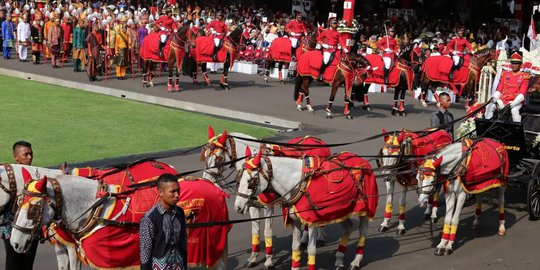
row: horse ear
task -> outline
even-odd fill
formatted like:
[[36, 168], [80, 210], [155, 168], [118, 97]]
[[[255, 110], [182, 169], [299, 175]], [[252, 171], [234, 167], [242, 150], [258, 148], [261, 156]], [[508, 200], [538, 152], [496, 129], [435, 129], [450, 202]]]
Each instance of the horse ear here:
[[215, 133], [213, 128], [211, 128], [213, 127], [209, 125], [208, 128], [208, 138], [209, 140], [215, 137]]
[[224, 131], [218, 140], [218, 141], [221, 145], [225, 145], [227, 137], [227, 132], [225, 129]]
[[38, 191], [42, 194], [45, 194], [46, 192], [47, 178], [45, 175], [43, 178], [36, 183], [35, 188]]
[[[383, 136], [385, 143], [388, 139], [388, 135], [384, 135], [384, 138]], [[387, 133], [386, 129], [382, 128], [382, 134], [386, 134]]]
[[262, 155], [262, 151], [259, 151], [255, 157], [252, 161], [252, 165], [256, 168], [259, 167]]
[[436, 168], [440, 165], [443, 159], [443, 156], [440, 157], [434, 161], [433, 166]]
[[22, 169], [22, 173], [24, 184], [26, 184], [32, 180], [32, 177], [30, 173], [27, 169], [23, 167]]
[[403, 140], [405, 136], [405, 132], [403, 131], [401, 131], [401, 132], [397, 139], [400, 144]]
[[250, 158], [252, 155], [252, 154], [251, 150], [249, 146], [246, 146], [245, 155], [246, 158]]

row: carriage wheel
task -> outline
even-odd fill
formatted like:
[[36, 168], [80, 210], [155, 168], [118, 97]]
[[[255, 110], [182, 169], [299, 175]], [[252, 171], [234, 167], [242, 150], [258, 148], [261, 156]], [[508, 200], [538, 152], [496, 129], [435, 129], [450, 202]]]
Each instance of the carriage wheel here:
[[527, 201], [529, 217], [529, 220], [536, 220], [540, 219], [540, 162], [535, 165], [529, 182], [527, 196]]

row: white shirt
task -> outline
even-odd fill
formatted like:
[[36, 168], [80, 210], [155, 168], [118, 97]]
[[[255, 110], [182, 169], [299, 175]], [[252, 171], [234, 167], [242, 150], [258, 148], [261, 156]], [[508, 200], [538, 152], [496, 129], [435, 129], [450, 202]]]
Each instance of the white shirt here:
[[31, 32], [30, 31], [30, 24], [26, 22], [19, 22], [18, 26], [17, 27], [17, 35], [18, 41], [25, 42], [25, 41], [29, 41]]

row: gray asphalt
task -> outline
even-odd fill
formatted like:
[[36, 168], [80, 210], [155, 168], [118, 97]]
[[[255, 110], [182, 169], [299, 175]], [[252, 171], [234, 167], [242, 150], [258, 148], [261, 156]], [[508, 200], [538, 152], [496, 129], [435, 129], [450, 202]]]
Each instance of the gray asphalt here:
[[[383, 233], [376, 232], [384, 210], [384, 198], [380, 199], [376, 219], [371, 222], [362, 265], [362, 269], [420, 269], [425, 268], [448, 269], [540, 269], [540, 258], [537, 244], [540, 239], [540, 223], [528, 221], [525, 202], [526, 194], [525, 189], [511, 188], [507, 191], [506, 219], [507, 235], [503, 237], [497, 235], [498, 219], [497, 207], [488, 203], [484, 205], [481, 229], [474, 231], [470, 229], [473, 219], [474, 207], [466, 207], [463, 212], [454, 248], [454, 255], [439, 258], [433, 255], [434, 247], [439, 241], [442, 228], [442, 219], [435, 225], [423, 220], [423, 209], [416, 207], [416, 194], [409, 192], [407, 199], [407, 234], [400, 236], [395, 234], [395, 222], [389, 232]], [[430, 114], [436, 110], [432, 103], [429, 108], [424, 108], [408, 94], [406, 102], [408, 117], [395, 117], [390, 114], [393, 92], [370, 95], [373, 112], [364, 111], [359, 107], [354, 112], [355, 119], [347, 120], [342, 114], [343, 89], [339, 90], [334, 107], [335, 117], [331, 119], [324, 119], [324, 111], [329, 95], [329, 87], [312, 84], [311, 98], [315, 109], [315, 113], [297, 112], [292, 97], [292, 84], [281, 85], [275, 79], [266, 85], [260, 75], [229, 74], [231, 90], [225, 91], [216, 86], [192, 85], [190, 78], [181, 77], [182, 92], [171, 94], [166, 92], [166, 75], [155, 79], [157, 86], [153, 88], [142, 88], [139, 79], [123, 81], [111, 79], [94, 83], [97, 85], [156, 95], [247, 112], [273, 116], [301, 122], [305, 125], [301, 131], [279, 133], [281, 142], [296, 136], [309, 134], [318, 136], [330, 143], [353, 141], [380, 133], [382, 128], [393, 130], [404, 128], [416, 130], [428, 127]], [[250, 251], [250, 224], [235, 224], [229, 235], [229, 269], [247, 269], [244, 265]], [[61, 70], [51, 69], [49, 65], [34, 66], [30, 63], [0, 60], [0, 67], [29, 72], [70, 80], [87, 81], [85, 73], [73, 73], [69, 63]], [[283, 227], [282, 218], [275, 218], [274, 223], [275, 266], [279, 269], [290, 269], [291, 238], [289, 230]], [[328, 230], [327, 244], [318, 250], [317, 265], [319, 269], [332, 269], [337, 241], [341, 230], [339, 226], [331, 225]], [[181, 171], [197, 169], [203, 166], [199, 159], [199, 152], [163, 159]], [[376, 155], [382, 144], [382, 139], [374, 141], [334, 148], [333, 152], [348, 151], [366, 155]], [[40, 245], [34, 269], [54, 269], [56, 265], [53, 248], [46, 244]], [[353, 233], [345, 260], [346, 265], [351, 262], [356, 245], [357, 233]], [[228, 201], [230, 219], [247, 218], [236, 213], [233, 208], [234, 198]], [[456, 117], [464, 115], [463, 104], [453, 104], [452, 111]], [[379, 193], [385, 193], [384, 184], [379, 180]], [[218, 75], [210, 75], [215, 84], [219, 79]], [[4, 262], [4, 253], [0, 251], [0, 265]], [[307, 256], [304, 252], [302, 265], [306, 264]], [[255, 268], [262, 269], [262, 264]]]

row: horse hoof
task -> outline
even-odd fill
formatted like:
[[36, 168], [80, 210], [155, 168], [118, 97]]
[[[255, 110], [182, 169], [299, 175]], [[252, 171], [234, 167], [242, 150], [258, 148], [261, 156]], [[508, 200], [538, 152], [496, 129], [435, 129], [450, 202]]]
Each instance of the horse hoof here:
[[301, 249], [303, 250], [307, 248], [308, 244], [309, 243], [302, 243], [304, 242], [300, 243], [300, 249]]
[[323, 240], [316, 240], [316, 246], [317, 248], [322, 247], [326, 244], [325, 243]]
[[398, 235], [404, 235], [406, 232], [406, 230], [404, 229], [398, 229], [396, 233]]
[[334, 117], [330, 114], [328, 114], [324, 117], [327, 119], [331, 119]]
[[506, 235], [506, 231], [504, 230], [499, 230], [498, 233], [499, 236], [505, 236]]
[[285, 81], [281, 80], [280, 83], [283, 85], [285, 85]]
[[351, 120], [353, 119], [353, 116], [351, 114], [347, 114], [349, 115], [346, 115], [346, 119]]
[[445, 250], [441, 248], [436, 248], [435, 253], [434, 251], [434, 255], [439, 256], [443, 256], [445, 254]]
[[275, 269], [274, 265], [266, 265], [262, 268], [265, 270], [274, 270]]
[[180, 88], [177, 84], [174, 88], [175, 92], [179, 92], [180, 90]]
[[401, 116], [407, 116], [406, 112], [404, 111], [400, 111], [399, 114]]
[[363, 107], [363, 110], [372, 111], [372, 109], [370, 105], [363, 105], [362, 109]]
[[252, 268], [258, 265], [259, 264], [255, 261], [250, 261], [246, 262], [246, 267], [248, 268]]
[[427, 106], [428, 108], [428, 105], [423, 99], [421, 102], [422, 106], [426, 108]]
[[438, 218], [432, 218], [431, 220], [433, 224], [436, 224], [438, 222]]
[[398, 115], [397, 114], [397, 110], [393, 109], [392, 108], [391, 114], [394, 116]]
[[268, 79], [264, 79], [264, 82], [267, 83], [268, 83]]
[[380, 226], [378, 230], [380, 232], [387, 232], [389, 228], [385, 226]]
[[431, 217], [431, 215], [429, 214], [424, 214], [424, 218], [425, 220], [429, 220]]
[[360, 270], [360, 267], [358, 266], [350, 266], [350, 270]]
[[337, 265], [336, 270], [345, 270], [345, 267], [343, 266], [338, 266]]
[[301, 105], [297, 105], [296, 110], [300, 112], [304, 110], [303, 109]]
[[452, 255], [453, 251], [452, 249], [445, 249], [445, 255]]

